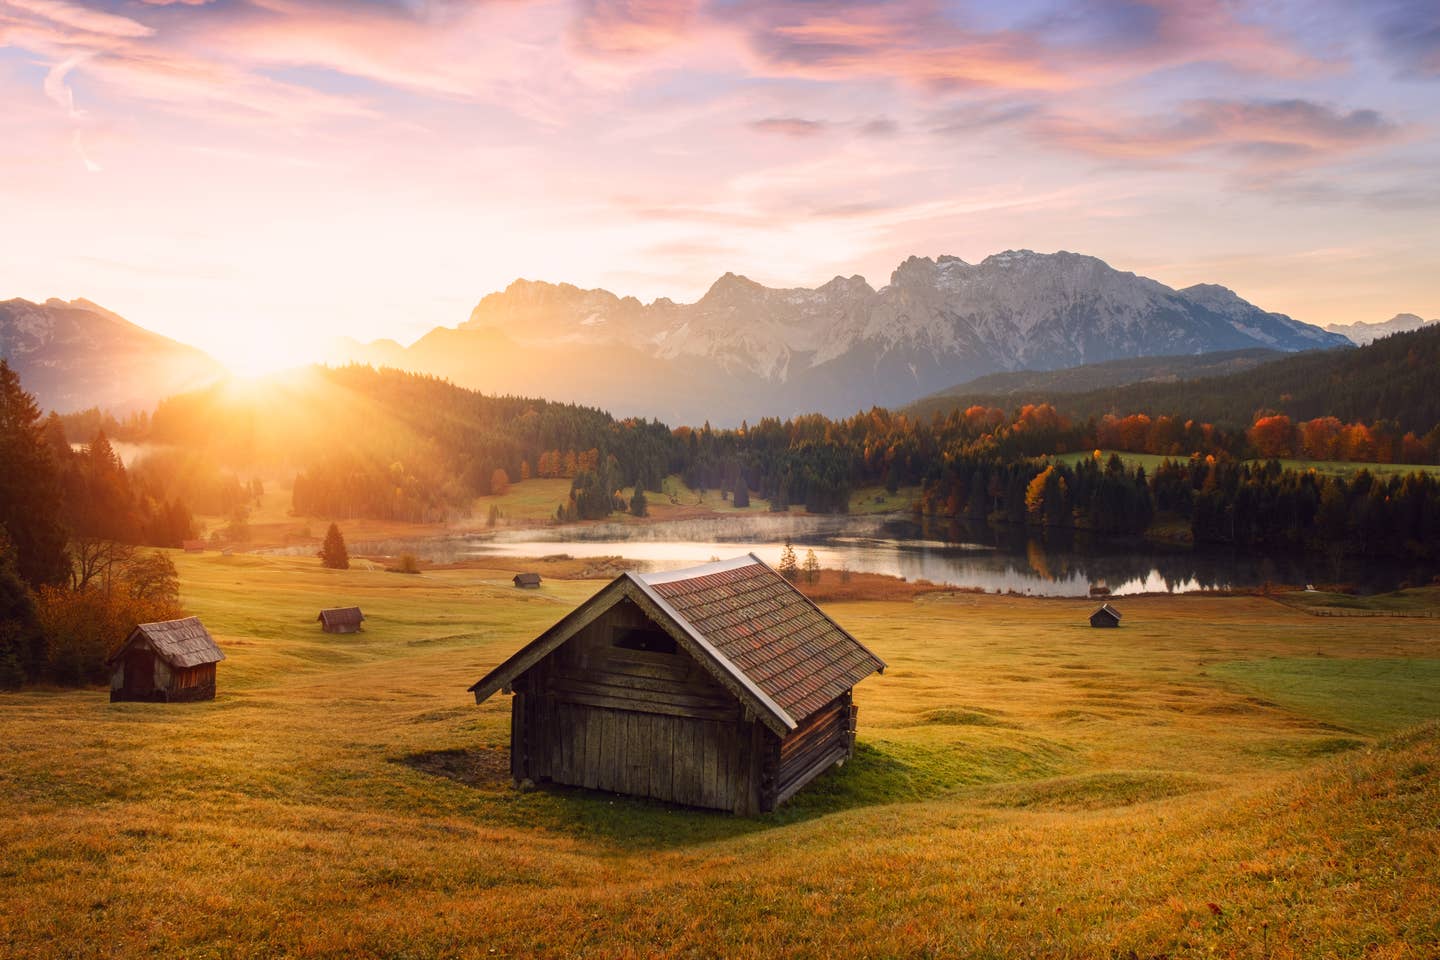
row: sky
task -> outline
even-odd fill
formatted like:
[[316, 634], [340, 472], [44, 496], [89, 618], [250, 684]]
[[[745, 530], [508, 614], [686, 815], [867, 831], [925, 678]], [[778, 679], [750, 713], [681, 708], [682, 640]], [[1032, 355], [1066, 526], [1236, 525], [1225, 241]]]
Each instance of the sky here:
[[520, 277], [690, 301], [728, 270], [774, 286], [810, 286], [858, 272], [879, 287], [906, 256], [955, 255], [973, 263], [1004, 249], [1075, 250], [1173, 286], [1219, 282], [1260, 306], [1318, 324], [1384, 320], [1401, 311], [1440, 317], [1440, 4], [1433, 0], [1260, 0], [1251, 4], [1181, 0], [1014, 0], [1004, 3], [676, 0], [0, 0], [0, 299], [88, 298], [142, 325], [245, 365], [282, 364], [321, 354], [336, 335], [412, 341], [434, 326], [460, 324], [480, 297]]

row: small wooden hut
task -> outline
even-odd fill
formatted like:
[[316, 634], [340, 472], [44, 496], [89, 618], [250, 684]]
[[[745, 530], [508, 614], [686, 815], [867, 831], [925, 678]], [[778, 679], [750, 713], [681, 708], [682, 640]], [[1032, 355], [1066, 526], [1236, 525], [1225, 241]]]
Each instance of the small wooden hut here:
[[216, 664], [226, 658], [197, 617], [169, 621], [141, 624], [134, 628], [125, 642], [108, 660], [111, 670], [111, 702], [125, 701], [172, 702], [214, 699], [216, 691]]
[[186, 539], [182, 541], [182, 547], [185, 553], [203, 553], [206, 548], [206, 542], [202, 539]]
[[766, 812], [785, 802], [816, 776], [853, 755], [857, 711], [851, 699], [854, 685], [885, 665], [764, 562], [752, 555], [678, 571], [642, 575], [625, 573], [470, 687], [478, 703], [501, 691], [512, 693], [511, 772], [515, 781], [554, 782], [742, 813]]
[[1108, 603], [1103, 603], [1090, 617], [1090, 625], [1095, 628], [1117, 628], [1120, 624], [1121, 616], [1120, 612]]
[[323, 631], [327, 633], [352, 633], [360, 631], [364, 616], [359, 607], [321, 609], [316, 620], [322, 625]]
[[538, 573], [530, 572], [516, 574], [513, 579], [514, 585], [519, 588], [535, 589], [541, 585], [541, 577]]

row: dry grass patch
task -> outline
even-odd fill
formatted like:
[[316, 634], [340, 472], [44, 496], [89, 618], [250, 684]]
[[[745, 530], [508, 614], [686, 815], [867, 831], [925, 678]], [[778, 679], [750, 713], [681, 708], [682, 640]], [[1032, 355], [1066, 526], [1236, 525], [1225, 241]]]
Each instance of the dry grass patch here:
[[[31, 691], [0, 698], [0, 955], [23, 957], [629, 957], [1036, 956], [1431, 957], [1440, 952], [1439, 732], [1433, 727], [1385, 742], [1332, 728], [1370, 729], [1330, 710], [1348, 699], [1357, 715], [1372, 716], [1387, 682], [1309, 700], [1258, 686], [1255, 671], [1226, 664], [1440, 660], [1433, 628], [1419, 620], [1315, 619], [1258, 597], [1127, 599], [1121, 630], [1091, 631], [1088, 602], [938, 595], [826, 603], [827, 611], [892, 666], [859, 687], [860, 741], [855, 760], [826, 774], [774, 815], [745, 819], [579, 790], [518, 791], [507, 781], [508, 703], [472, 704], [464, 687], [598, 589], [599, 583], [548, 578], [542, 591], [520, 591], [482, 569], [433, 569], [420, 578], [320, 569], [317, 560], [177, 555], [186, 605], [204, 619], [227, 653], [213, 704], [108, 704], [102, 691]], [[357, 602], [368, 616], [363, 634], [320, 634], [316, 609]], [[1297, 693], [1324, 674], [1280, 671]]]

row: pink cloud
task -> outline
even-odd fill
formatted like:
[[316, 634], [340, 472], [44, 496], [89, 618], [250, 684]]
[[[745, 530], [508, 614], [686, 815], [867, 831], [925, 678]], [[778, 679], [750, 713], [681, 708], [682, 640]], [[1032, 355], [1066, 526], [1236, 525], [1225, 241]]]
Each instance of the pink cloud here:
[[56, 0], [3, 0], [0, 4], [0, 14], [7, 8], [59, 27], [105, 37], [134, 38], [151, 36], [155, 30], [130, 18], [95, 10], [85, 6]]
[[1404, 134], [1401, 128], [1374, 110], [1345, 111], [1313, 101], [1293, 99], [1273, 101], [1202, 100], [1186, 103], [1172, 116], [1095, 121], [1053, 116], [1037, 120], [1030, 129], [1048, 143], [1095, 156], [1132, 160], [1170, 160], [1207, 152], [1223, 152], [1239, 160], [1242, 166], [1263, 167], [1279, 163], [1312, 162], [1392, 142]]
[[648, 52], [669, 46], [688, 35], [696, 23], [699, 5], [695, 0], [580, 0], [574, 26], [576, 37], [586, 50], [593, 53], [626, 55]]

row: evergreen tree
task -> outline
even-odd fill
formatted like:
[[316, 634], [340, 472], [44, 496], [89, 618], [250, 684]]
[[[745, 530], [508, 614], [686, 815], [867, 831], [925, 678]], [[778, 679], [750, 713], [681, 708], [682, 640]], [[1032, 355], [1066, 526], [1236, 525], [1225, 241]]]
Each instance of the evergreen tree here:
[[750, 507], [750, 498], [747, 483], [742, 472], [739, 477], [734, 489], [733, 498], [733, 503], [734, 507], [743, 509]]
[[647, 516], [648, 510], [647, 500], [643, 488], [637, 484], [634, 490], [634, 494], [629, 502], [629, 509], [631, 514], [637, 517], [643, 517]]
[[34, 588], [42, 584], [63, 582], [69, 573], [61, 515], [59, 483], [54, 459], [45, 440], [39, 409], [33, 397], [22, 389], [19, 378], [4, 359], [0, 359], [0, 466], [0, 525], [7, 530], [16, 554], [15, 563], [19, 576]]
[[332, 522], [327, 531], [322, 548], [318, 555], [322, 561], [322, 566], [327, 568], [344, 570], [350, 567], [347, 548], [342, 534], [337, 524]]
[[14, 689], [27, 679], [37, 677], [46, 661], [45, 639], [38, 622], [34, 600], [26, 583], [19, 575], [14, 546], [0, 527], [0, 689]]
[[788, 537], [785, 541], [780, 560], [778, 570], [787, 580], [794, 582], [798, 575], [797, 560], [795, 552]]

